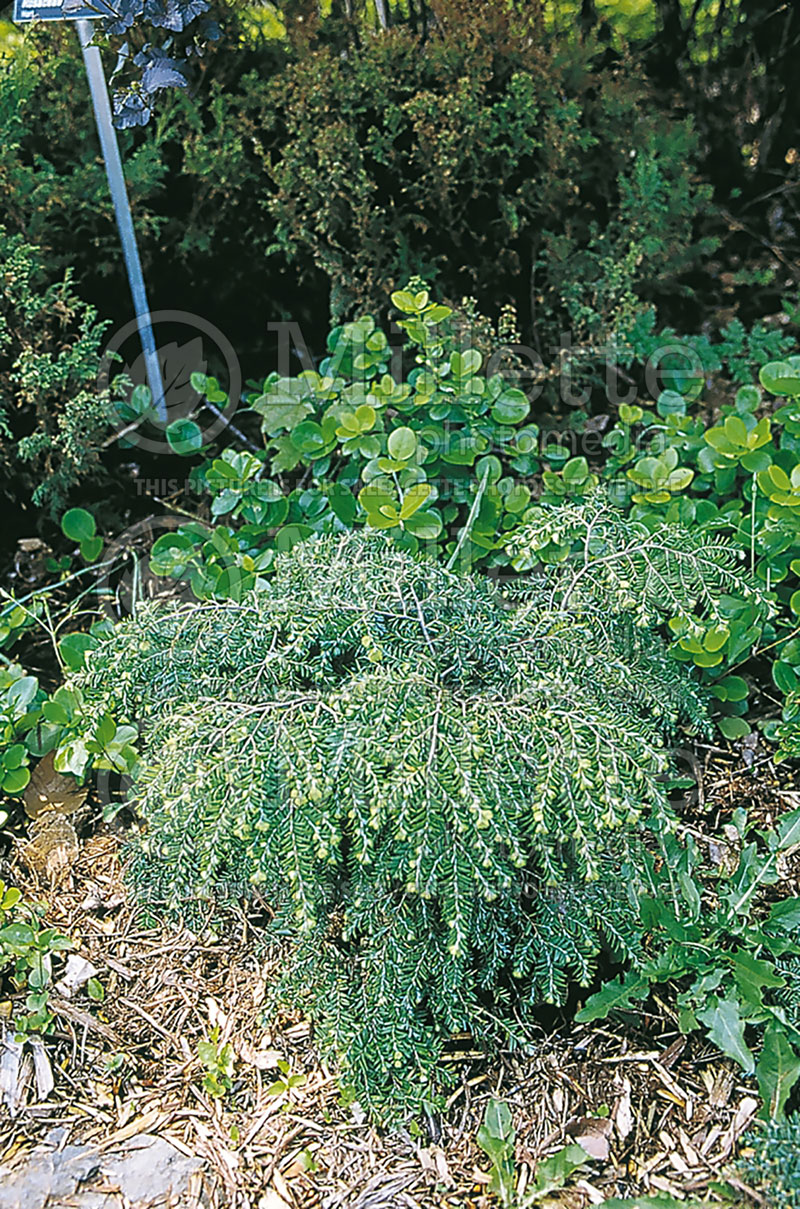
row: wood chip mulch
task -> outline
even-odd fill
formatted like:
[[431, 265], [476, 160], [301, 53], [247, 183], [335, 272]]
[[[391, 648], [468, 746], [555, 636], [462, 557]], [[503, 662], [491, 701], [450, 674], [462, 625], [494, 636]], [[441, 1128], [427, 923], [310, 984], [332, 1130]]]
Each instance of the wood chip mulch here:
[[[384, 1131], [371, 1126], [357, 1104], [343, 1102], [332, 1070], [318, 1060], [309, 1023], [295, 1015], [262, 1020], [265, 988], [278, 958], [266, 957], [244, 914], [221, 937], [144, 928], [121, 879], [120, 838], [105, 827], [81, 840], [71, 866], [60, 869], [57, 886], [24, 862], [20, 843], [3, 873], [31, 899], [47, 902], [47, 921], [72, 937], [78, 953], [95, 967], [106, 992], [102, 1004], [92, 1003], [85, 992], [52, 997], [56, 1026], [45, 1042], [56, 1085], [45, 1100], [37, 1103], [32, 1064], [16, 1115], [0, 1120], [0, 1163], [13, 1168], [56, 1127], [66, 1128], [65, 1141], [111, 1147], [140, 1133], [161, 1135], [181, 1151], [206, 1159], [205, 1175], [184, 1203], [234, 1209], [486, 1209], [499, 1203], [487, 1188], [489, 1163], [474, 1140], [490, 1096], [503, 1097], [513, 1110], [521, 1191], [531, 1180], [538, 1160], [576, 1139], [595, 1158], [588, 1175], [560, 1199], [565, 1209], [579, 1209], [615, 1196], [660, 1192], [694, 1200], [728, 1171], [741, 1136], [759, 1109], [753, 1086], [711, 1047], [664, 1030], [668, 1007], [661, 1021], [645, 1021], [638, 1032], [590, 1026], [552, 1031], [522, 1050], [487, 1059], [467, 1046], [452, 1056], [459, 1080], [442, 1115], [424, 1122], [417, 1137], [407, 1130]], [[235, 1052], [234, 1089], [221, 1100], [204, 1092], [197, 1046], [216, 1027]], [[305, 1081], [280, 1095], [274, 1092], [279, 1058]], [[741, 1185], [742, 1205], [764, 1204]]]

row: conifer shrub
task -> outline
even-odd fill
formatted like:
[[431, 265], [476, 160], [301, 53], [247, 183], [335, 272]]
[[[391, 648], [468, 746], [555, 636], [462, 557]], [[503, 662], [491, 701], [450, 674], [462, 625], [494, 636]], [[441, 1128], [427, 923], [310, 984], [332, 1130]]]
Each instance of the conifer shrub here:
[[[600, 338], [634, 296], [655, 299], [681, 290], [677, 280], [714, 246], [695, 238], [694, 228], [710, 195], [692, 172], [698, 146], [691, 124], [665, 117], [631, 62], [621, 62], [612, 73], [599, 69], [587, 49], [561, 41], [550, 45], [531, 7], [470, 6], [425, 39], [399, 28], [343, 51], [334, 44], [310, 44], [266, 84], [248, 79], [240, 107], [257, 132], [252, 144], [268, 185], [259, 199], [274, 224], [274, 247], [301, 269], [311, 261], [331, 283], [331, 314], [339, 322], [359, 306], [379, 314], [391, 290], [413, 273], [435, 282], [440, 297], [476, 293], [496, 306], [514, 297], [544, 344], [557, 340], [566, 320], [577, 339]], [[225, 142], [228, 127], [222, 122], [209, 138]]]
[[47, 506], [52, 514], [62, 510], [69, 491], [80, 481], [101, 474], [100, 452], [115, 419], [116, 388], [98, 385], [101, 340], [106, 325], [98, 321], [96, 311], [74, 293], [70, 270], [53, 280], [40, 249], [0, 226], [0, 494], [21, 506]]
[[707, 718], [701, 690], [657, 632], [663, 614], [712, 618], [720, 593], [750, 590], [728, 546], [669, 525], [657, 537], [596, 499], [581, 508], [538, 508], [517, 539], [517, 552], [562, 540], [574, 555], [504, 589], [477, 577], [463, 577], [400, 549], [382, 533], [320, 536], [277, 556], [273, 578], [245, 599], [150, 606], [98, 638], [77, 678], [87, 704], [139, 723], [144, 744], [133, 795], [144, 826], [130, 853], [129, 878], [142, 901], [198, 927], [216, 906], [256, 885], [274, 917], [271, 932], [293, 940], [275, 996], [311, 1012], [321, 1047], [337, 1057], [342, 1077], [371, 1109], [397, 1115], [429, 1099], [436, 1082], [435, 1064], [452, 1033], [467, 1030], [480, 1039], [524, 1021], [539, 1004], [562, 1001], [570, 980], [588, 983], [604, 946], [621, 959], [633, 957], [639, 944], [635, 908], [620, 870], [634, 855], [642, 820], [661, 830], [671, 826], [663, 777], [669, 766], [667, 738], [681, 719], [700, 728]]
[[796, 1209], [800, 1204], [800, 1117], [796, 1114], [783, 1121], [771, 1122], [762, 1130], [749, 1136], [746, 1140], [751, 1144], [740, 1161], [740, 1169], [745, 1180], [765, 1197], [763, 1203], [777, 1209]]

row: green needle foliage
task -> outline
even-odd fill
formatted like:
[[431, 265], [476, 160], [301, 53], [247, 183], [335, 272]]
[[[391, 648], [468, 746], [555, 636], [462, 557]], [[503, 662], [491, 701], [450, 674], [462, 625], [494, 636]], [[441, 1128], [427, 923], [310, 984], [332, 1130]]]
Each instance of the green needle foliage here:
[[[718, 593], [742, 582], [727, 546], [668, 527], [655, 547], [644, 530], [597, 502], [567, 513], [575, 556], [504, 594], [487, 580], [463, 577], [401, 550], [381, 534], [319, 537], [278, 556], [269, 586], [244, 600], [144, 608], [91, 649], [79, 681], [87, 701], [140, 722], [145, 744], [134, 796], [146, 828], [132, 855], [129, 872], [142, 899], [194, 921], [250, 883], [260, 887], [275, 916], [273, 930], [296, 941], [276, 994], [313, 1012], [321, 1040], [363, 1102], [380, 1111], [406, 1111], [431, 1096], [434, 1064], [453, 1031], [487, 1034], [490, 1020], [510, 1028], [538, 1004], [561, 1000], [570, 978], [589, 982], [602, 945], [627, 958], [636, 946], [635, 909], [614, 879], [639, 819], [650, 811], [665, 829], [670, 823], [662, 776], [669, 767], [665, 739], [681, 717], [702, 726], [706, 711], [698, 687], [658, 635], [655, 578], [671, 585], [665, 606], [672, 615], [680, 586], [685, 610], [709, 611]], [[560, 513], [544, 507], [525, 532], [535, 545]], [[621, 550], [626, 584], [621, 592], [609, 581], [609, 568]], [[641, 596], [649, 605], [643, 613], [628, 607]]]
[[771, 1122], [760, 1134], [750, 1135], [747, 1140], [751, 1143], [752, 1151], [748, 1151], [740, 1162], [740, 1168], [745, 1179], [765, 1197], [764, 1203], [772, 1209], [798, 1209], [800, 1205], [800, 1116], [796, 1115], [782, 1122]]

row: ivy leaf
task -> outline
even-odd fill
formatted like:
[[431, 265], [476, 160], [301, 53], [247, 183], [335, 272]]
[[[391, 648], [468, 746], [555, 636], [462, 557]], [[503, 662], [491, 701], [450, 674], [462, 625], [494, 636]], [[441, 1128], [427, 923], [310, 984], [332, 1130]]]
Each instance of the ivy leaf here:
[[575, 1020], [580, 1023], [587, 1023], [595, 1020], [607, 1018], [612, 1011], [631, 1009], [633, 1000], [645, 998], [649, 990], [649, 983], [631, 971], [626, 975], [606, 984], [601, 990], [589, 997], [582, 1009], [576, 1013]]
[[[118, 36], [124, 34], [133, 24], [136, 19], [142, 15], [145, 0], [119, 0], [112, 10], [110, 5], [101, 7], [101, 13], [105, 7], [113, 14], [106, 17], [103, 22], [104, 30], [107, 34]], [[64, 11], [68, 13], [70, 9], [77, 10], [85, 6], [81, 4], [68, 1]]]
[[264, 432], [271, 436], [287, 429], [294, 429], [308, 415], [314, 411], [314, 406], [308, 398], [308, 386], [304, 381], [297, 379], [282, 379], [266, 393], [258, 397], [252, 404], [254, 410], [263, 416], [262, 425]]
[[766, 1029], [762, 1050], [756, 1071], [760, 1094], [764, 1102], [762, 1115], [768, 1118], [783, 1119], [785, 1103], [800, 1075], [800, 1059], [790, 1044], [782, 1028], [777, 1023], [773, 1023]]
[[207, 11], [209, 7], [207, 0], [190, 0], [182, 2], [178, 0], [145, 0], [144, 9], [144, 17], [154, 26], [167, 29], [173, 32], [181, 32], [196, 17]]
[[[121, 91], [114, 93], [113, 103], [114, 125], [117, 129], [126, 129], [146, 125], [149, 121], [153, 111], [141, 94], [130, 90]], [[119, 32], [124, 32], [121, 28]]]
[[723, 1053], [737, 1061], [746, 1073], [752, 1074], [755, 1069], [755, 1059], [744, 1038], [744, 1025], [740, 1015], [740, 1009], [738, 1001], [734, 999], [722, 999], [697, 1014], [697, 1018], [707, 1027], [709, 1038]]

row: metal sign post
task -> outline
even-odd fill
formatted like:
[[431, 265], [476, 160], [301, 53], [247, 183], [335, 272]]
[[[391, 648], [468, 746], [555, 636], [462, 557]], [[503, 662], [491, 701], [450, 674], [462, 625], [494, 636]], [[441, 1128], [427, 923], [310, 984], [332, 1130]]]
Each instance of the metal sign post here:
[[36, 20], [67, 20], [76, 22], [93, 104], [98, 133], [124, 256], [154, 409], [159, 420], [166, 425], [167, 415], [161, 369], [152, 328], [150, 312], [116, 133], [99, 49], [91, 44], [92, 32], [90, 20], [103, 15], [104, 4], [79, 6], [72, 0], [67, 13], [64, 0], [15, 0], [14, 21], [20, 23]]

